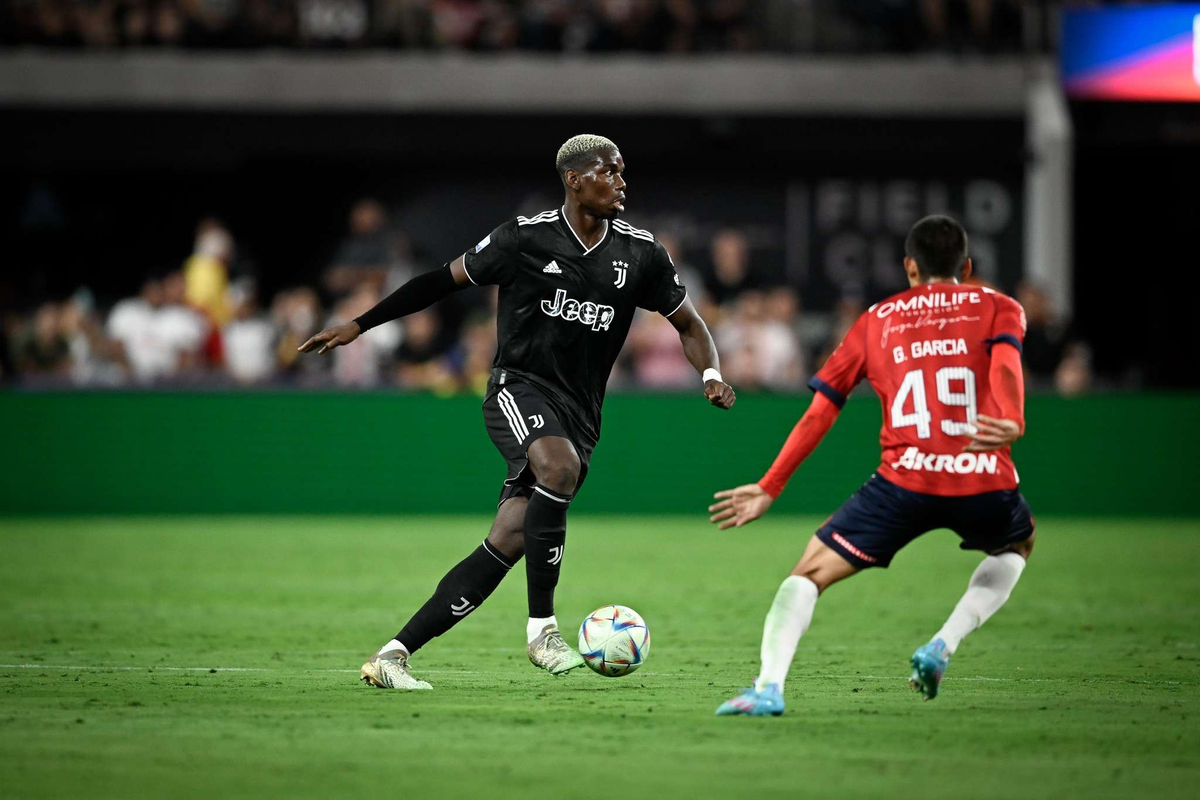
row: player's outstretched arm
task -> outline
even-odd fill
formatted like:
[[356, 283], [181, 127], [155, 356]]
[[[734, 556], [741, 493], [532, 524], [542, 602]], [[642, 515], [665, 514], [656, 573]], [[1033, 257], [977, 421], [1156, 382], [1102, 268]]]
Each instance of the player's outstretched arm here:
[[[703, 393], [711, 404], [723, 409], [729, 409], [736, 402], [736, 396], [732, 388], [719, 378], [719, 359], [715, 345], [705, 323], [694, 307], [690, 299], [685, 298], [681, 306], [667, 318], [678, 331], [686, 356], [695, 369], [705, 377]], [[711, 378], [713, 372], [717, 377]]]
[[759, 482], [717, 492], [714, 497], [718, 502], [709, 506], [711, 522], [718, 523], [722, 530], [731, 527], [740, 527], [762, 516], [782, 491], [800, 464], [812, 453], [836, 420], [840, 408], [823, 394], [818, 393], [802, 418], [798, 421], [769, 470]]
[[470, 285], [470, 280], [465, 270], [464, 260], [461, 256], [450, 264], [415, 277], [404, 284], [369, 310], [353, 321], [328, 327], [316, 334], [298, 348], [299, 352], [306, 353], [320, 346], [317, 354], [322, 354], [337, 347], [351, 343], [363, 332], [379, 325], [426, 308], [453, 292]]

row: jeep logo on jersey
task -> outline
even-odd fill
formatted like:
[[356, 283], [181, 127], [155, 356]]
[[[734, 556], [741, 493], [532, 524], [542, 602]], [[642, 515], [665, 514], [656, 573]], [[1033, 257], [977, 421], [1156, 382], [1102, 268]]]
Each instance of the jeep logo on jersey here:
[[575, 321], [591, 326], [593, 331], [608, 330], [615, 317], [615, 309], [611, 306], [599, 304], [589, 301], [580, 301], [566, 297], [566, 289], [558, 289], [553, 301], [542, 300], [541, 305], [542, 311], [552, 317], [560, 317], [568, 321]]

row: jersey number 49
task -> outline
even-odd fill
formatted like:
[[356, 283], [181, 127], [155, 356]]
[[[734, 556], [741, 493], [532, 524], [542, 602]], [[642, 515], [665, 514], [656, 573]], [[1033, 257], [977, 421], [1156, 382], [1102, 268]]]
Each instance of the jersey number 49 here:
[[[938, 369], [935, 374], [937, 400], [944, 406], [965, 408], [965, 422], [943, 417], [940, 422], [942, 432], [951, 436], [959, 436], [975, 431], [974, 424], [977, 417], [976, 381], [974, 372], [969, 367], [949, 366]], [[891, 426], [894, 430], [915, 425], [918, 439], [930, 439], [932, 417], [926, 397], [926, 387], [924, 369], [915, 369], [906, 373], [891, 406]], [[912, 412], [906, 412], [904, 408], [910, 404], [911, 397]]]

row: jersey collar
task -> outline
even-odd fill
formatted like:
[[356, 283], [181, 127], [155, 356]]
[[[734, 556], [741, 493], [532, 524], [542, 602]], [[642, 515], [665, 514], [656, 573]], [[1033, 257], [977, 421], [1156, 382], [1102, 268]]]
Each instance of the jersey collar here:
[[608, 219], [604, 220], [605, 229], [601, 237], [593, 247], [587, 248], [571, 226], [566, 214], [565, 205], [561, 208], [560, 218], [567, 229], [583, 250], [582, 255], [587, 255], [593, 252], [601, 246], [606, 240], [611, 227]]

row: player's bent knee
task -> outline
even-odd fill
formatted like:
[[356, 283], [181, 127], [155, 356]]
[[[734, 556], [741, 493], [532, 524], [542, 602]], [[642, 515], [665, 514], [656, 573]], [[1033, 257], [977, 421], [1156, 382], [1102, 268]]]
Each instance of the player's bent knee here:
[[825, 589], [847, 576], [825, 566], [816, 564], [808, 566], [798, 565], [790, 574], [806, 578], [816, 586], [819, 594], [823, 593]]
[[790, 574], [806, 578], [815, 584], [820, 594], [833, 584], [856, 573], [858, 569], [814, 536], [801, 559]]
[[1006, 552], [1014, 552], [1021, 556], [1028, 561], [1034, 548], [1036, 533], [1031, 533], [1029, 537], [1021, 541], [1012, 544], [1002, 550], [990, 554], [993, 555], [999, 555]]
[[573, 494], [578, 481], [579, 473], [578, 467], [566, 464], [553, 466], [545, 471], [545, 477], [538, 479], [545, 487], [562, 495], [569, 496]]
[[582, 465], [573, 445], [568, 440], [561, 437], [545, 437], [529, 446], [529, 463], [538, 482], [552, 492], [568, 495], [575, 493], [575, 488], [580, 480]]
[[799, 565], [791, 571], [791, 575], [806, 578], [816, 585], [818, 593], [822, 593], [828, 584], [825, 583], [819, 569], [812, 567], [803, 567]]
[[533, 458], [531, 452], [531, 463], [536, 480], [548, 489], [566, 496], [573, 494], [579, 479], [581, 468], [579, 458], [571, 451], [570, 453], [556, 453], [548, 457]]

